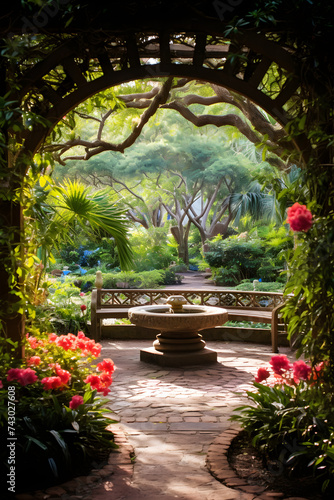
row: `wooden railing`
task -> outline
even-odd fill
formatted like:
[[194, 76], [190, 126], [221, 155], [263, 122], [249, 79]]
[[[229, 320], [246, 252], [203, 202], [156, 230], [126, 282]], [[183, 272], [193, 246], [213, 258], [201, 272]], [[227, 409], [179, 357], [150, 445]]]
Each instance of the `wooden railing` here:
[[231, 290], [214, 291], [202, 290], [191, 290], [169, 289], [165, 290], [155, 289], [100, 289], [99, 294], [99, 302], [98, 306], [102, 308], [127, 308], [143, 305], [160, 305], [166, 303], [167, 298], [173, 295], [183, 295], [189, 304], [214, 306], [228, 308], [226, 307], [241, 308], [257, 308], [261, 310], [273, 309], [283, 302], [283, 294], [274, 292], [239, 291]]

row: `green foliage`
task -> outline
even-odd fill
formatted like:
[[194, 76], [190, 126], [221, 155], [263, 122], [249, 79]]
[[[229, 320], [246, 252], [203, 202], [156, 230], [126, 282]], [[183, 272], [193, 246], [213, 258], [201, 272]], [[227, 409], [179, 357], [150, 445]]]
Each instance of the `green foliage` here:
[[254, 291], [273, 292], [281, 292], [283, 291], [283, 287], [282, 283], [278, 282], [256, 282], [254, 285], [253, 281], [247, 281], [245, 280], [234, 288], [237, 290], [244, 291]]
[[167, 269], [163, 270], [162, 281], [158, 284], [165, 285], [176, 285], [181, 283], [182, 281], [182, 276], [175, 274], [174, 270], [170, 268], [171, 269]]
[[[228, 268], [221, 267], [212, 270], [212, 278], [217, 286], [235, 286], [240, 280], [240, 276], [239, 269], [238, 265], [235, 264]], [[208, 260], [209, 264], [212, 261], [209, 256]]]
[[[251, 404], [236, 408], [236, 414], [230, 419], [238, 421], [251, 437], [253, 445], [259, 448], [267, 458], [275, 462], [284, 470], [289, 471], [290, 475], [301, 473], [307, 475], [313, 472], [322, 486], [324, 492], [329, 486], [334, 487], [334, 423], [333, 412], [334, 406], [333, 393], [328, 385], [324, 384], [324, 369], [323, 364], [312, 368], [308, 367], [304, 372], [298, 372], [298, 361], [291, 366], [285, 356], [273, 356], [271, 363], [275, 381], [267, 383], [262, 381], [271, 375], [269, 371], [257, 381], [253, 383], [255, 391], [247, 391], [247, 397]], [[275, 361], [279, 360], [284, 357], [287, 362], [285, 369], [277, 368]], [[260, 375], [263, 368], [259, 368], [257, 379]]]
[[178, 263], [176, 264], [172, 264], [169, 269], [175, 273], [179, 273], [186, 272], [188, 271], [188, 266], [186, 264], [182, 263]]
[[111, 273], [107, 273], [103, 275], [103, 288], [158, 288], [160, 283], [161, 283], [164, 272], [161, 270], [153, 270], [151, 271], [144, 271], [140, 273], [131, 272]]
[[87, 224], [91, 231], [91, 236], [97, 239], [108, 236], [114, 238], [119, 251], [119, 257], [121, 265], [124, 269], [128, 269], [132, 263], [132, 250], [128, 242], [127, 235], [127, 231], [128, 227], [124, 212], [110, 203], [108, 191], [106, 190], [93, 191], [79, 183], [75, 182], [66, 181], [63, 186], [55, 187], [51, 196], [55, 213], [54, 222], [56, 226], [61, 226], [65, 231], [70, 240], [70, 232], [75, 232], [78, 227], [87, 232]]
[[97, 463], [102, 460], [107, 458], [108, 454], [115, 446], [112, 432], [106, 429], [113, 421], [105, 415], [109, 412], [105, 407], [106, 401], [96, 396], [96, 392], [88, 389], [84, 394], [85, 404], [79, 406], [76, 410], [72, 410], [67, 406], [61, 403], [56, 395], [48, 396], [44, 395], [33, 399], [29, 397], [23, 398], [17, 409], [19, 413], [16, 429], [16, 434], [19, 444], [16, 457], [17, 468], [16, 472], [24, 481], [19, 488], [24, 491], [51, 486], [55, 483], [63, 482], [77, 475], [87, 474], [92, 467], [93, 462]]
[[[90, 317], [90, 295], [80, 295], [80, 289], [72, 283], [71, 279], [65, 278], [64, 282], [59, 280], [51, 284], [48, 290], [49, 292], [47, 300], [36, 307], [36, 315], [33, 322], [28, 322], [27, 326], [28, 330], [37, 328], [44, 332], [52, 330], [60, 334], [63, 333], [73, 332], [75, 335], [80, 330], [88, 333], [87, 321]], [[86, 310], [82, 310], [81, 306], [85, 306]]]
[[[225, 239], [217, 238], [209, 243], [209, 250], [205, 253], [205, 257], [209, 265], [215, 268], [214, 277], [220, 285], [233, 286], [243, 280], [261, 279], [263, 281], [275, 281], [278, 277], [282, 270], [283, 264], [282, 260], [284, 248], [288, 248], [292, 243], [292, 239], [284, 234], [283, 236], [281, 231], [270, 231], [262, 238], [257, 237], [257, 230], [254, 230], [249, 237], [243, 238], [235, 236]], [[282, 228], [285, 234], [286, 231]]]
[[157, 269], [163, 269], [168, 267], [170, 263], [176, 258], [176, 252], [173, 246], [169, 245], [168, 228], [151, 227], [146, 230], [142, 228], [131, 233], [130, 241], [133, 249], [134, 261], [134, 270], [137, 272], [147, 271]]
[[334, 213], [332, 210], [327, 217], [315, 216], [312, 228], [305, 234], [300, 232], [296, 236], [296, 244], [294, 250], [289, 252], [287, 257], [289, 261], [288, 280], [285, 291], [286, 297], [286, 305], [283, 311], [288, 325], [288, 331], [291, 338], [296, 338], [299, 346], [298, 355], [303, 353], [315, 363], [325, 359], [329, 359], [331, 368], [331, 378], [334, 374], [334, 317], [333, 313], [334, 307], [334, 278], [333, 274], [334, 262], [334, 256], [333, 252], [334, 238], [333, 219]]

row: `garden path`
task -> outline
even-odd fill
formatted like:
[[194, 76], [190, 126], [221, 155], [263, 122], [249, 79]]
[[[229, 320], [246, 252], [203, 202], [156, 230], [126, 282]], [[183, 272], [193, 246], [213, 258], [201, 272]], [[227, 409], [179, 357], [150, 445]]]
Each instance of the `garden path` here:
[[[231, 483], [231, 471], [221, 450], [234, 432], [235, 426], [229, 419], [235, 408], [246, 402], [245, 391], [253, 389], [252, 382], [259, 367], [268, 364], [272, 355], [270, 346], [232, 342], [207, 342], [207, 346], [218, 352], [218, 362], [212, 365], [181, 368], [165, 368], [140, 362], [140, 350], [151, 346], [151, 341], [121, 341], [103, 340], [101, 357], [113, 359], [116, 366], [108, 404], [116, 423], [111, 426], [120, 447], [119, 451], [111, 453], [108, 464], [101, 469], [93, 470], [89, 476], [74, 479], [63, 485], [52, 487], [43, 492], [25, 495], [17, 495], [17, 500], [58, 500], [246, 500], [306, 500], [298, 497], [289, 498], [279, 493], [265, 492], [262, 487], [242, 483], [241, 479], [233, 479], [243, 490], [233, 489], [216, 480], [210, 473], [205, 460], [210, 455], [210, 464], [215, 463], [214, 473]], [[287, 355], [292, 362], [295, 356], [289, 347], [281, 348], [281, 353]]]
[[[125, 466], [121, 475], [111, 476], [111, 481], [94, 489], [93, 500], [173, 500], [252, 500], [256, 498], [273, 498], [273, 496], [259, 496], [251, 489], [243, 492], [229, 488], [216, 480], [209, 472], [206, 466], [206, 456], [210, 445], [224, 430], [234, 427], [229, 420], [234, 408], [245, 402], [245, 391], [252, 388], [252, 380], [258, 368], [269, 361], [272, 355], [270, 347], [221, 342], [208, 342], [207, 346], [218, 351], [218, 363], [207, 367], [163, 368], [143, 363], [139, 360], [139, 350], [150, 346], [150, 341], [112, 341], [104, 340], [101, 356], [113, 359], [116, 366], [110, 399], [110, 407], [135, 455], [135, 461], [131, 470]], [[289, 348], [281, 351], [293, 359], [293, 354]]]
[[163, 288], [167, 289], [180, 288], [180, 290], [185, 289], [195, 289], [221, 290], [225, 288], [220, 286], [215, 286], [214, 281], [210, 280], [211, 273], [202, 272], [198, 271], [188, 271], [183, 273], [175, 273], [182, 276], [182, 283], [177, 285], [168, 285]]

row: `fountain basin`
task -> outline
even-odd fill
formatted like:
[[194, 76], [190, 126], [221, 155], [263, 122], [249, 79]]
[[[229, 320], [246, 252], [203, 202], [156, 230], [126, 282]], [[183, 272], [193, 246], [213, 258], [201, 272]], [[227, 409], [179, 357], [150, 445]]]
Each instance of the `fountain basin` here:
[[208, 328], [224, 324], [227, 320], [228, 313], [225, 309], [209, 306], [205, 306], [187, 305], [182, 307], [182, 312], [173, 313], [168, 306], [153, 305], [151, 306], [140, 306], [129, 309], [128, 314], [130, 320], [135, 324], [143, 327], [150, 328], [162, 331], [185, 332], [199, 331]]
[[168, 300], [172, 307], [162, 305], [140, 306], [132, 308], [127, 313], [132, 323], [138, 326], [160, 330], [158, 334], [152, 348], [141, 350], [140, 359], [146, 362], [158, 364], [162, 366], [179, 366], [212, 363], [217, 362], [217, 353], [205, 347], [205, 342], [199, 332], [204, 329], [210, 328], [224, 324], [228, 318], [228, 314], [225, 309], [209, 306], [184, 305], [187, 301], [181, 296], [172, 296]]

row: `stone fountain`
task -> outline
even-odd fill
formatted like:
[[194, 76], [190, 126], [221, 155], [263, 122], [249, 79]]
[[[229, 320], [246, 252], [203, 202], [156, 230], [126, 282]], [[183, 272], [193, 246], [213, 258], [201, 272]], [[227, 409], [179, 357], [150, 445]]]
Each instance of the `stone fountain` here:
[[217, 352], [207, 348], [199, 331], [224, 324], [228, 318], [228, 314], [226, 310], [218, 307], [190, 305], [183, 296], [176, 295], [168, 298], [167, 305], [149, 305], [136, 307], [129, 309], [128, 314], [132, 323], [138, 326], [160, 330], [151, 348], [140, 350], [140, 361], [157, 364], [161, 366], [174, 366], [181, 367], [187, 365], [205, 364], [217, 362]]

